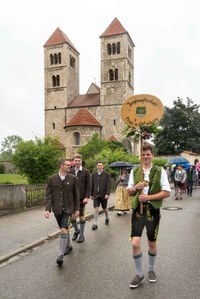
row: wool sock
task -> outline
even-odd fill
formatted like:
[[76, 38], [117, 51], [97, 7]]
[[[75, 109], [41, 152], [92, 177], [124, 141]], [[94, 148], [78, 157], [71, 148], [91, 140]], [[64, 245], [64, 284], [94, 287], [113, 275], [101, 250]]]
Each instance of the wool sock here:
[[148, 250], [149, 264], [149, 271], [154, 271], [155, 268], [156, 254], [150, 253]]
[[85, 220], [81, 220], [80, 223], [80, 235], [83, 236], [84, 234], [85, 224]]
[[64, 255], [64, 252], [68, 242], [68, 235], [66, 232], [65, 234], [61, 233], [60, 236], [60, 255]]
[[142, 253], [136, 256], [133, 256], [134, 262], [135, 262], [136, 274], [137, 276], [142, 277], [143, 275], [142, 259]]
[[104, 211], [106, 219], [108, 219], [108, 209], [105, 209]]
[[70, 234], [68, 230], [67, 236], [68, 234], [68, 238], [67, 245], [68, 247], [72, 247], [70, 238]]
[[97, 225], [98, 220], [99, 212], [94, 212], [94, 224]]
[[74, 228], [75, 232], [79, 232], [79, 230], [78, 225], [76, 220], [72, 220], [74, 221], [71, 221], [72, 225]]

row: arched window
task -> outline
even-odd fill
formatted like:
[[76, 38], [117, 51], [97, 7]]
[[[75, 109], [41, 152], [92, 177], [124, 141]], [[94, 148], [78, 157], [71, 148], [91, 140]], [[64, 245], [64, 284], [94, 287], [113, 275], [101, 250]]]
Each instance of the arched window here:
[[54, 76], [52, 76], [52, 86], [55, 87], [56, 85], [56, 77]]
[[131, 73], [129, 71], [129, 83], [131, 83]]
[[59, 64], [61, 64], [61, 53], [59, 51], [58, 56]]
[[117, 54], [120, 54], [120, 42], [117, 42]]
[[53, 62], [53, 56], [54, 55], [50, 54], [50, 63], [52, 66]]
[[108, 44], [107, 47], [108, 55], [111, 55], [111, 44]]
[[118, 69], [115, 69], [115, 80], [118, 80]]
[[131, 50], [129, 46], [128, 47], [128, 56], [130, 60], [131, 58]]
[[78, 132], [76, 132], [72, 135], [74, 135], [74, 144], [76, 145], [80, 145], [80, 133]]
[[55, 123], [53, 123], [53, 130], [55, 130]]
[[114, 74], [112, 69], [110, 69], [109, 72], [109, 80], [112, 81], [114, 80]]
[[112, 45], [112, 53], [115, 54], [116, 52], [116, 44], [114, 42]]
[[60, 76], [58, 75], [57, 74], [56, 79], [57, 86], [60, 86]]
[[56, 54], [54, 54], [54, 63], [57, 64], [58, 62], [58, 55]]

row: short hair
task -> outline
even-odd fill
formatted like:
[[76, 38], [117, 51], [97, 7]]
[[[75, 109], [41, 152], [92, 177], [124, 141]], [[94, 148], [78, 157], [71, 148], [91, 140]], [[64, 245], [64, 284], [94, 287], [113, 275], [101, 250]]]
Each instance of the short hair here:
[[74, 155], [74, 159], [77, 158], [82, 160], [82, 155], [77, 153], [77, 154]]
[[59, 167], [66, 162], [64, 161], [68, 161], [67, 160], [66, 158], [60, 158], [57, 162], [58, 167], [61, 168]]
[[153, 151], [153, 147], [149, 144], [145, 144], [144, 146], [143, 144], [142, 150], [145, 151], [150, 150], [152, 154], [154, 154]]

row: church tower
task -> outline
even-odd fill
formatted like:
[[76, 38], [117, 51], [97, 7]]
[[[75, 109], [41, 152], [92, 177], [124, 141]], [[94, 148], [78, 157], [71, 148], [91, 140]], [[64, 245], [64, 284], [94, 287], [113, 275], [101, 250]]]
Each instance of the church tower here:
[[79, 93], [79, 53], [66, 35], [58, 27], [44, 45], [44, 66], [45, 88], [45, 136], [53, 135], [54, 136], [59, 136], [61, 142], [66, 138], [64, 135], [64, 127], [66, 123], [66, 110], [69, 104]]
[[134, 94], [134, 48], [135, 46], [128, 32], [124, 28], [116, 17], [104, 32], [100, 35], [101, 43], [101, 90], [100, 103], [102, 130], [102, 138], [106, 139], [112, 135], [121, 141], [122, 139], [122, 132], [124, 127], [124, 123], [121, 119], [121, 105], [126, 99]]

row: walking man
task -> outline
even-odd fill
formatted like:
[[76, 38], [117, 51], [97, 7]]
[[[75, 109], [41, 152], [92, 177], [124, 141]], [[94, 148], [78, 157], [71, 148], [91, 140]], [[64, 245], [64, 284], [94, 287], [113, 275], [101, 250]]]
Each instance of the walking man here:
[[97, 172], [93, 173], [92, 176], [92, 190], [91, 192], [93, 201], [94, 211], [94, 222], [92, 226], [92, 230], [96, 230], [98, 227], [98, 221], [99, 211], [100, 203], [102, 207], [105, 214], [105, 225], [108, 225], [109, 223], [108, 210], [107, 205], [110, 194], [111, 188], [111, 179], [109, 173], [108, 174], [105, 170], [104, 172], [104, 166], [102, 162], [98, 162], [97, 165]]
[[177, 170], [175, 172], [175, 177], [174, 175], [175, 183], [175, 198], [177, 201], [180, 197], [180, 200], [182, 200], [182, 192], [183, 186], [186, 181], [186, 171], [184, 170], [182, 165], [178, 165], [177, 168]]
[[59, 266], [63, 264], [63, 257], [67, 254], [72, 251], [72, 247], [70, 241], [69, 227], [70, 223], [70, 218], [73, 213], [77, 218], [79, 215], [80, 204], [79, 201], [79, 193], [78, 189], [77, 178], [68, 172], [70, 166], [70, 162], [64, 158], [58, 160], [59, 173], [55, 175], [50, 176], [48, 180], [46, 192], [46, 197], [44, 217], [49, 218], [52, 210], [59, 226], [60, 230], [60, 253], [56, 261]]
[[[140, 180], [140, 167], [137, 167], [131, 170], [128, 186], [128, 192], [131, 197], [132, 216], [131, 233], [133, 256], [134, 264], [135, 262], [136, 275], [130, 285], [131, 288], [137, 288], [144, 278], [143, 265], [141, 246], [141, 238], [144, 227], [146, 227], [148, 242], [148, 253], [149, 269], [148, 267], [149, 282], [156, 282], [157, 280], [155, 270], [155, 266], [157, 251], [156, 242], [158, 233], [160, 217], [160, 208], [164, 199], [170, 196], [170, 187], [166, 172], [162, 167], [152, 166], [153, 152], [151, 145], [147, 144], [143, 146], [142, 156], [143, 180]], [[140, 205], [143, 205], [143, 214], [140, 213]]]
[[72, 237], [72, 239], [74, 242], [77, 238], [77, 242], [80, 243], [85, 241], [84, 230], [85, 232], [85, 209], [90, 197], [91, 187], [91, 176], [89, 170], [88, 170], [82, 166], [82, 155], [78, 154], [77, 153], [74, 157], [75, 166], [71, 171], [72, 174], [76, 175], [78, 182], [79, 195], [80, 203], [80, 228], [79, 230], [78, 225], [75, 216], [71, 221], [71, 222], [74, 228], [74, 233]]

